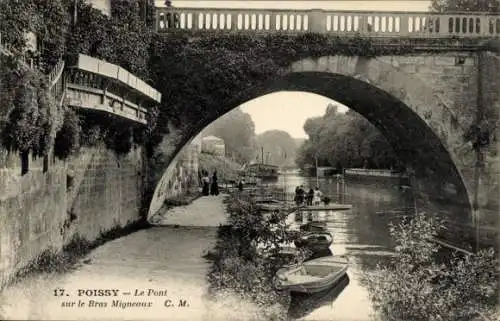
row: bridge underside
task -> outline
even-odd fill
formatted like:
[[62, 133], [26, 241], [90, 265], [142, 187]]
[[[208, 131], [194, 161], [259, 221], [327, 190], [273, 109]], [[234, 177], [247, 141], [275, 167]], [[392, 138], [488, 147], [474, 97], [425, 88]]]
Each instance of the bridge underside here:
[[[206, 126], [230, 110], [260, 96], [279, 91], [300, 91], [309, 92], [324, 96], [341, 103], [356, 111], [377, 127], [386, 138], [402, 162], [409, 168], [413, 169], [416, 182], [441, 195], [434, 195], [448, 202], [459, 203], [463, 205], [468, 209], [470, 205], [468, 193], [460, 174], [451, 157], [439, 138], [427, 124], [409, 107], [393, 96], [382, 90], [363, 81], [351, 77], [338, 74], [315, 72], [297, 72], [280, 77], [241, 93], [230, 102], [225, 109], [214, 111], [206, 115], [198, 124], [191, 126], [189, 131], [185, 133], [181, 147]], [[465, 221], [470, 221], [470, 216], [466, 214]]]

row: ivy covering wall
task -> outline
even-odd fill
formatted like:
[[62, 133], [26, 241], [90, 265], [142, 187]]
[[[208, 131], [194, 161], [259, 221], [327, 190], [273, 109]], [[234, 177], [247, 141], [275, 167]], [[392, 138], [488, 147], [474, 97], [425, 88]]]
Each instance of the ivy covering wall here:
[[409, 53], [413, 52], [414, 46], [410, 43], [392, 47], [375, 46], [370, 40], [358, 37], [345, 38], [309, 33], [298, 35], [274, 34], [268, 35], [235, 34], [219, 33], [215, 31], [205, 35], [180, 33], [157, 34], [152, 39], [150, 68], [154, 85], [161, 90], [163, 99], [154, 139], [159, 140], [168, 130], [168, 121], [178, 127], [195, 125], [210, 116], [210, 111], [220, 110], [221, 106], [227, 105], [242, 92], [273, 78], [279, 76], [280, 70], [303, 58], [336, 55], [375, 57], [379, 55]]
[[45, 76], [18, 63], [15, 58], [7, 56], [1, 56], [0, 61], [0, 99], [2, 106], [0, 110], [0, 119], [1, 123], [0, 140], [3, 147], [10, 151], [18, 151], [22, 153], [31, 153], [36, 156], [45, 156], [53, 144], [57, 132], [62, 124], [61, 111], [49, 93]]

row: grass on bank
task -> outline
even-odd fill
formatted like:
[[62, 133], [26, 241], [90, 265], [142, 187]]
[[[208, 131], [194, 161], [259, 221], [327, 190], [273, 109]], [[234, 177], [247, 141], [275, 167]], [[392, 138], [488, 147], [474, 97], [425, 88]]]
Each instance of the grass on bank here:
[[200, 170], [203, 169], [208, 171], [211, 178], [214, 171], [217, 170], [218, 177], [220, 182], [226, 181], [237, 180], [238, 176], [238, 172], [241, 167], [241, 165], [225, 157], [222, 157], [205, 153], [201, 153], [199, 156], [199, 166]]
[[[244, 193], [235, 192], [229, 195], [226, 202], [226, 206], [229, 214], [228, 225], [219, 227], [215, 249], [206, 258], [213, 262], [208, 276], [209, 286], [209, 293], [213, 300], [222, 302], [228, 298], [249, 302], [258, 308], [250, 319], [255, 320], [285, 320], [290, 299], [288, 292], [279, 292], [274, 289], [272, 280], [278, 268], [288, 262], [272, 254], [277, 254], [280, 242], [291, 242], [298, 237], [298, 233], [286, 230], [285, 225], [285, 220], [287, 213], [279, 213], [277, 222], [273, 224], [262, 218], [262, 214], [250, 197]], [[304, 257], [308, 254], [304, 253]]]
[[28, 265], [16, 273], [9, 283], [5, 284], [4, 286], [12, 285], [23, 278], [30, 276], [38, 275], [46, 273], [64, 273], [70, 271], [75, 268], [75, 264], [83, 257], [89, 253], [94, 249], [109, 241], [125, 236], [137, 231], [151, 227], [148, 223], [143, 220], [137, 220], [129, 223], [123, 227], [117, 226], [107, 231], [103, 231], [96, 240], [90, 241], [82, 237], [78, 234], [74, 236], [72, 240], [59, 251], [52, 249], [48, 249], [43, 252]]

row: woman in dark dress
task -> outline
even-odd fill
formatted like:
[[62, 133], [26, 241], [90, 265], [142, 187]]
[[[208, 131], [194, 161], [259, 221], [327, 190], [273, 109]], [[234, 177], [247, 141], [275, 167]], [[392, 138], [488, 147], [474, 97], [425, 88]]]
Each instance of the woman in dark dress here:
[[306, 196], [306, 205], [310, 206], [312, 205], [312, 201], [314, 196], [314, 191], [311, 187], [309, 190], [309, 191]]
[[305, 192], [302, 185], [300, 185], [298, 191], [297, 197], [297, 201], [296, 202], [298, 206], [299, 206], [303, 205], [305, 196]]
[[213, 178], [212, 176], [211, 192], [210, 190], [211, 195], [218, 195], [219, 193], [217, 178], [217, 171], [214, 171]]
[[209, 188], [210, 180], [208, 176], [208, 173], [204, 170], [203, 169], [202, 180], [202, 185], [203, 183], [202, 191], [202, 195], [207, 196], [209, 195]]

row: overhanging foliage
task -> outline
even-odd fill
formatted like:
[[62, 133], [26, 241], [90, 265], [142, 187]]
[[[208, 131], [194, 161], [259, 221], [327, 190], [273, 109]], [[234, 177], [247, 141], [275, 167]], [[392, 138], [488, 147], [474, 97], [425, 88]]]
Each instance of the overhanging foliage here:
[[[65, 158], [72, 152], [77, 150], [81, 140], [86, 144], [94, 144], [103, 140], [118, 153], [124, 153], [130, 149], [132, 132], [121, 130], [120, 126], [116, 126], [109, 130], [96, 130], [96, 126], [80, 129], [75, 113], [64, 108], [58, 108], [52, 100], [47, 87], [47, 78], [41, 74], [50, 72], [60, 58], [76, 53], [87, 54], [119, 65], [148, 81], [148, 52], [152, 31], [147, 25], [153, 22], [154, 10], [151, 10], [151, 1], [144, 8], [144, 2], [120, 0], [112, 0], [112, 18], [108, 18], [83, 0], [72, 1], [68, 0], [30, 0], [22, 1], [9, 0], [0, 2], [0, 31], [2, 35], [2, 44], [10, 49], [14, 54], [13, 58], [18, 60], [22, 55], [34, 59], [39, 71], [20, 69], [10, 57], [2, 57], [2, 84], [5, 84], [1, 94], [3, 106], [0, 127], [4, 147], [22, 152], [30, 151], [38, 155], [44, 155], [54, 143], [57, 131], [65, 120], [62, 132], [59, 133], [55, 152], [58, 157]], [[38, 53], [27, 52], [25, 34], [32, 31], [37, 36]], [[156, 113], [148, 116], [149, 123], [148, 133], [154, 125]], [[76, 24], [69, 26], [76, 6], [77, 18]], [[145, 139], [134, 141], [144, 143]], [[108, 129], [106, 125], [97, 127]]]
[[59, 129], [62, 122], [60, 109], [49, 94], [45, 77], [38, 72], [27, 68], [14, 62], [11, 57], [4, 56], [0, 57], [0, 82], [2, 86], [1, 94], [2, 107], [0, 117], [2, 121], [1, 134], [1, 145], [8, 150], [16, 150], [22, 153], [32, 152], [35, 156], [45, 156], [54, 142], [56, 133]]

